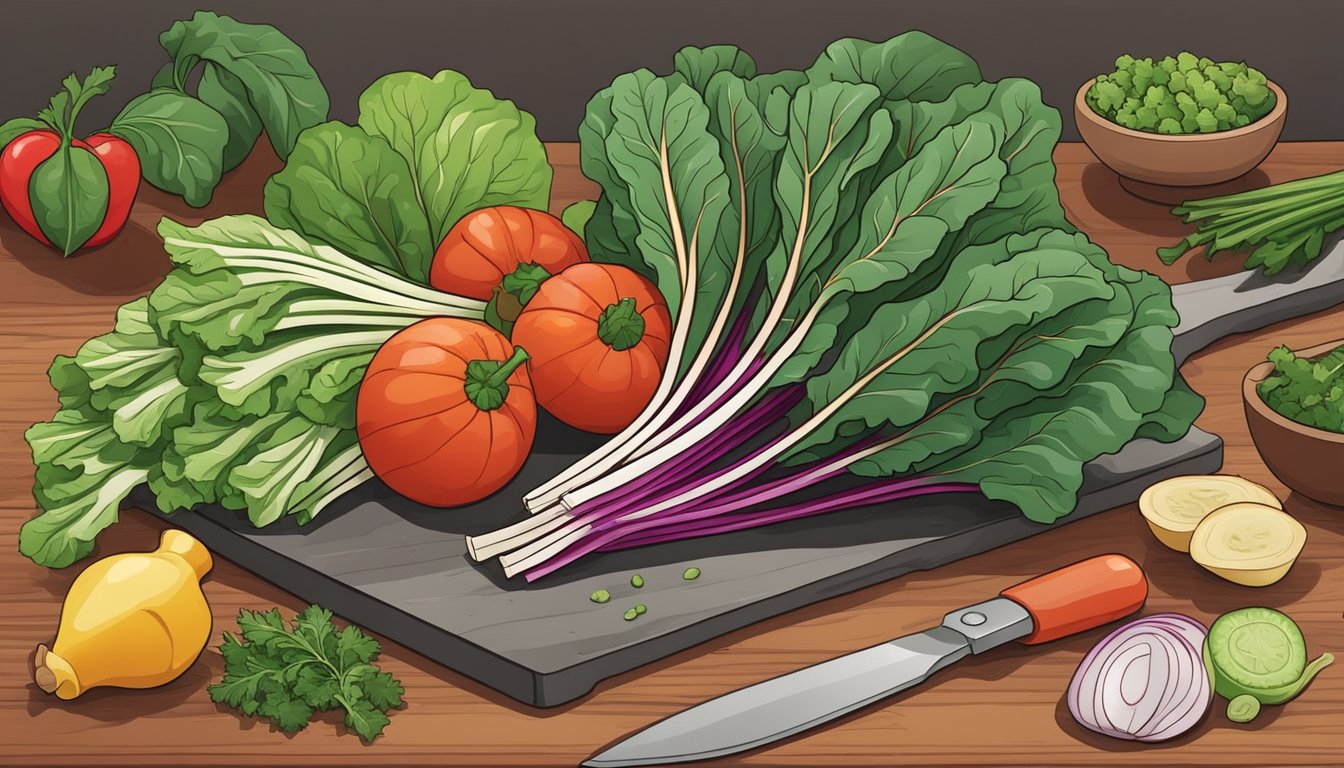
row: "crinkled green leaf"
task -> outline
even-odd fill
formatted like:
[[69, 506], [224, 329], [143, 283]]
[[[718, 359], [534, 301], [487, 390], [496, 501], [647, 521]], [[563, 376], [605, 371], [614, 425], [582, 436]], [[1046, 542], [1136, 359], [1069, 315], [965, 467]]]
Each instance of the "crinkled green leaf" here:
[[307, 233], [344, 253], [423, 284], [428, 282], [429, 268], [437, 242], [416, 189], [416, 180], [406, 162], [383, 138], [338, 122], [330, 122], [307, 130], [301, 135], [285, 168], [271, 178], [265, 186], [265, 207], [268, 218], [277, 225]]
[[831, 43], [819, 59], [806, 73], [813, 79], [853, 83], [871, 83], [879, 88], [883, 99], [889, 101], [942, 101], [959, 85], [980, 82], [982, 78], [977, 63], [965, 53], [921, 31], [911, 31], [883, 42], [846, 38]]
[[497, 205], [512, 205], [545, 210], [549, 203], [552, 174], [543, 146], [536, 134], [535, 119], [509, 101], [496, 98], [490, 91], [473, 87], [464, 75], [445, 69], [431, 78], [415, 72], [397, 72], [378, 79], [359, 97], [359, 127], [371, 136], [383, 138], [408, 163], [412, 187], [429, 222], [429, 241], [436, 246], [463, 215], [479, 208]]

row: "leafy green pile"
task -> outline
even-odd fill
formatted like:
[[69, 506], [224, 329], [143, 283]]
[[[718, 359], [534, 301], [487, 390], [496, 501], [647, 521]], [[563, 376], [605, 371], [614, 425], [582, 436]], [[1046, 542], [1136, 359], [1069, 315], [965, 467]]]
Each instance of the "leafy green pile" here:
[[299, 613], [287, 628], [277, 608], [265, 612], [241, 610], [237, 621], [242, 639], [226, 632], [220, 650], [226, 664], [222, 681], [207, 687], [211, 699], [242, 711], [246, 715], [270, 719], [281, 731], [294, 732], [304, 729], [315, 712], [343, 709], [345, 725], [371, 743], [390, 722], [387, 711], [403, 706], [401, 682], [371, 664], [381, 651], [379, 642], [352, 625], [338, 631], [331, 620], [332, 612], [314, 605]]
[[1268, 360], [1274, 363], [1275, 371], [1257, 386], [1257, 390], [1262, 399], [1275, 411], [1287, 418], [1307, 426], [1344, 434], [1344, 344], [1326, 354], [1312, 359], [1300, 357], [1286, 347], [1280, 346], [1269, 353]]
[[[732, 47], [682, 50], [667, 76], [642, 69], [619, 77], [590, 101], [581, 131], [583, 171], [603, 189], [582, 231], [593, 259], [622, 263], [654, 279], [675, 319], [663, 387], [634, 425], [527, 497], [533, 518], [469, 541], [477, 558], [499, 555], [507, 573], [537, 579], [590, 552], [711, 534], [927, 493], [971, 491], [1011, 503], [1033, 521], [1052, 522], [1073, 510], [1086, 463], [1139, 436], [1171, 441], [1184, 434], [1203, 403], [1177, 374], [1170, 348], [1176, 318], [1169, 288], [1155, 276], [1117, 266], [1064, 219], [1051, 161], [1061, 122], [1030, 80], [985, 81], [966, 53], [914, 31], [880, 43], [849, 39], [834, 42], [808, 70], [759, 74], [752, 58]], [[868, 478], [832, 496], [797, 500], [824, 479], [848, 475]]]
[[[303, 235], [254, 216], [229, 216], [190, 228], [165, 219], [158, 228], [174, 268], [150, 296], [120, 307], [114, 331], [86, 342], [74, 357], [58, 357], [48, 372], [62, 407], [51, 421], [33, 426], [26, 434], [37, 467], [34, 494], [43, 511], [20, 530], [20, 551], [43, 566], [64, 567], [91, 553], [96, 535], [117, 519], [118, 505], [134, 487], [147, 482], [163, 513], [210, 503], [244, 511], [259, 528], [291, 514], [305, 524], [337, 497], [372, 476], [353, 432], [357, 386], [376, 349], [397, 330], [429, 316], [483, 317], [484, 303], [426, 288], [428, 255], [399, 246], [395, 233], [426, 243], [449, 218], [488, 203], [534, 204], [548, 196], [551, 173], [531, 118], [504, 101], [496, 103], [490, 123], [479, 124], [482, 98], [459, 73], [445, 72], [432, 80], [410, 72], [387, 76], [370, 91], [405, 83], [404, 99], [362, 99], [361, 120], [381, 126], [366, 133], [334, 122], [301, 133], [290, 162], [267, 187], [267, 212], [271, 220], [302, 228]], [[386, 154], [375, 166], [345, 165], [346, 155], [314, 152], [333, 136], [360, 135], [338, 147], [371, 147]], [[400, 177], [396, 169], [428, 156], [443, 158], [443, 176]], [[472, 161], [481, 152], [492, 158], [465, 171], [454, 164]], [[423, 129], [427, 118], [438, 122], [438, 131]], [[425, 104], [447, 104], [427, 116]], [[415, 140], [403, 140], [414, 125]]]
[[1274, 108], [1275, 98], [1263, 73], [1240, 62], [1216, 62], [1184, 51], [1175, 57], [1167, 56], [1159, 60], [1122, 55], [1115, 60], [1115, 72], [1098, 76], [1085, 95], [1086, 102], [1098, 114], [1117, 124], [1133, 130], [1166, 134], [1212, 133], [1246, 126], [1269, 113]]

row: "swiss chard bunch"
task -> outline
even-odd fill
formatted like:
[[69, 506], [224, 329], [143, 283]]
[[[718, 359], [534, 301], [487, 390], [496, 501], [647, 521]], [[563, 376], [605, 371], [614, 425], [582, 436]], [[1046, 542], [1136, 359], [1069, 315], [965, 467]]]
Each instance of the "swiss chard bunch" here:
[[343, 709], [345, 724], [369, 743], [389, 724], [388, 710], [403, 707], [403, 685], [391, 675], [371, 664], [381, 651], [379, 642], [352, 625], [338, 630], [331, 620], [331, 612], [313, 604], [297, 615], [288, 627], [276, 608], [266, 612], [242, 610], [237, 618], [241, 637], [226, 632], [220, 650], [226, 664], [222, 681], [207, 687], [211, 699], [239, 710], [246, 715], [270, 719], [281, 731], [296, 732], [303, 729], [316, 712]]

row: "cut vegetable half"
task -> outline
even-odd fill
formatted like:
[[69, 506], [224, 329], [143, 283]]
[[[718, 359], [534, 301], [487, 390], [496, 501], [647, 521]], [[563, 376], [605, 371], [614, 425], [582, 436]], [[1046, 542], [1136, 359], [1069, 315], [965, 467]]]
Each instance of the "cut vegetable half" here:
[[1282, 510], [1281, 503], [1268, 488], [1234, 475], [1190, 475], [1171, 478], [1152, 485], [1144, 491], [1139, 500], [1139, 509], [1157, 538], [1166, 546], [1180, 552], [1189, 552], [1191, 536], [1200, 522], [1215, 509], [1238, 502], [1255, 502]]
[[1274, 507], [1254, 502], [1239, 502], [1218, 509], [1211, 513], [1196, 527], [1190, 542], [1190, 554], [1198, 564], [1220, 577], [1244, 586], [1269, 586], [1285, 576], [1302, 550], [1306, 540], [1306, 529], [1291, 516]]
[[1075, 720], [1088, 729], [1114, 738], [1152, 742], [1175, 738], [1195, 727], [1208, 711], [1212, 701], [1212, 685], [1200, 654], [1206, 635], [1203, 625], [1180, 614], [1157, 614], [1132, 621], [1104, 638], [1083, 659], [1072, 679], [1067, 694], [1067, 704]]
[[1273, 609], [1256, 606], [1229, 612], [1219, 617], [1210, 628], [1203, 650], [1204, 662], [1213, 678], [1216, 693], [1230, 700], [1227, 716], [1235, 722], [1249, 722], [1259, 713], [1259, 704], [1278, 705], [1297, 697], [1318, 673], [1333, 662], [1334, 656], [1325, 652], [1308, 664], [1305, 640], [1300, 629], [1290, 617]]

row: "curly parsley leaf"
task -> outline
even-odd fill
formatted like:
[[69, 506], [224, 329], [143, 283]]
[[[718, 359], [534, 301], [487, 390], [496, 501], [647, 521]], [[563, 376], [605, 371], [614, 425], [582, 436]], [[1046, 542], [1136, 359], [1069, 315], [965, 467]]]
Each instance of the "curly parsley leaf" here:
[[387, 711], [403, 706], [403, 688], [399, 681], [370, 663], [380, 654], [380, 644], [356, 627], [335, 628], [331, 612], [313, 604], [300, 613], [287, 625], [276, 608], [268, 611], [241, 610], [238, 619], [240, 637], [226, 632], [219, 650], [225, 662], [225, 676], [207, 689], [212, 699], [249, 715], [268, 719], [284, 732], [292, 733], [304, 729], [315, 712], [343, 708], [347, 727], [371, 743], [390, 722]]

